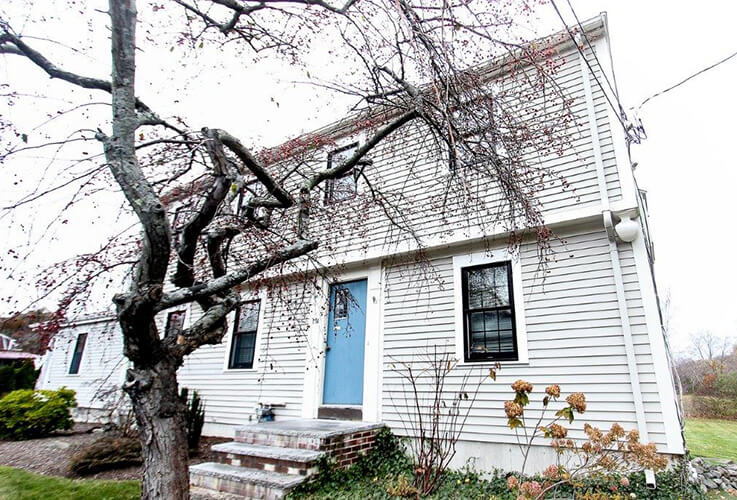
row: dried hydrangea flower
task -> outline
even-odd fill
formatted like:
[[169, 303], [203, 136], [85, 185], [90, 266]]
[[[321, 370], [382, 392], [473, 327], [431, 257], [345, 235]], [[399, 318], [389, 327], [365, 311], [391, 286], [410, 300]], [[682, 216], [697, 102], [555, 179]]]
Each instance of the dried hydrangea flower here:
[[532, 384], [526, 381], [520, 379], [511, 384], [511, 388], [516, 392], [524, 392], [528, 393], [532, 392], [533, 388]]
[[559, 467], [556, 465], [549, 465], [543, 472], [543, 476], [549, 479], [553, 480], [557, 480], [559, 477]]
[[553, 423], [548, 428], [553, 438], [560, 439], [567, 437], [567, 429], [561, 425]]
[[559, 385], [555, 384], [548, 386], [545, 390], [546, 394], [547, 394], [552, 397], [556, 398], [560, 397], [561, 392], [560, 387]]
[[537, 498], [542, 492], [542, 486], [539, 482], [535, 481], [530, 481], [520, 484], [520, 491], [525, 495], [530, 498]]
[[580, 413], [584, 413], [586, 409], [586, 401], [584, 393], [576, 392], [578, 393], [573, 393], [569, 395], [566, 399], [568, 403], [576, 412]]
[[523, 410], [522, 406], [512, 401], [508, 401], [504, 403], [505, 412], [508, 418], [516, 418], [522, 415], [524, 410]]

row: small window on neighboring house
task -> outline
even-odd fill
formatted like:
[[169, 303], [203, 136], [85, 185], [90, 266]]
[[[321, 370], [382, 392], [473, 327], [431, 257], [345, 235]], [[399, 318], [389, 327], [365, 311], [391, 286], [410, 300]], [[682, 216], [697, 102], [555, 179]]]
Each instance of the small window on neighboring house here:
[[[357, 194], [357, 181], [354, 168], [338, 178], [326, 181], [326, 203], [331, 204], [355, 198]], [[333, 151], [328, 156], [328, 170], [340, 165], [347, 160], [357, 151], [359, 144], [355, 143]]]
[[236, 318], [231, 345], [229, 368], [244, 369], [249, 369], [253, 367], [260, 308], [260, 301], [256, 300], [243, 303], [236, 311]]
[[175, 335], [179, 335], [184, 329], [184, 324], [186, 313], [183, 309], [178, 311], [174, 311], [169, 313], [167, 317], [167, 321], [165, 331], [166, 336]]
[[77, 338], [69, 370], [69, 374], [78, 374], [86, 342], [87, 333], [80, 333]]
[[462, 272], [465, 361], [512, 360], [518, 360], [512, 277], [512, 269], [510, 261], [492, 264], [463, 268]]

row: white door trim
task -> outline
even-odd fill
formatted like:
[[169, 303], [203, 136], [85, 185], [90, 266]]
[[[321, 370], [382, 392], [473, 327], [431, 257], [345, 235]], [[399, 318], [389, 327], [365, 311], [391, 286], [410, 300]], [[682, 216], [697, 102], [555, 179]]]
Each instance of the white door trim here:
[[[367, 269], [343, 272], [332, 282], [336, 283], [367, 279], [367, 284], [363, 396], [362, 414], [363, 421], [374, 422], [380, 421], [381, 373], [381, 307], [382, 303], [381, 266], [378, 262]], [[321, 405], [325, 370], [325, 339], [327, 324], [327, 308], [330, 283], [323, 279], [321, 286], [322, 293], [316, 296], [311, 307], [309, 319], [311, 324], [308, 334], [309, 343], [305, 361], [305, 376], [303, 394], [302, 418], [317, 418], [318, 410]]]

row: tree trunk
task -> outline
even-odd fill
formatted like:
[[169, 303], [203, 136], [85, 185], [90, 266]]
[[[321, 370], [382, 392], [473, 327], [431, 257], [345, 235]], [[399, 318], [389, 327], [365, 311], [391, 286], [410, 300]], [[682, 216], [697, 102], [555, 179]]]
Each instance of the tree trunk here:
[[188, 445], [185, 421], [186, 406], [179, 398], [176, 374], [178, 364], [171, 360], [159, 361], [153, 368], [129, 370], [126, 391], [131, 398], [141, 439], [143, 459], [143, 477], [141, 498], [147, 500], [188, 500], [189, 494]]

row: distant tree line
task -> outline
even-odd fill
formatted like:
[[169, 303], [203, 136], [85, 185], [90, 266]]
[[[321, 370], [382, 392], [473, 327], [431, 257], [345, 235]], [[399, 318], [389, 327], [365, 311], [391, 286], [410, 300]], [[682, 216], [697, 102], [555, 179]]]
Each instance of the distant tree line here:
[[691, 336], [690, 343], [690, 351], [681, 357], [676, 363], [676, 369], [680, 378], [684, 393], [702, 396], [737, 399], [737, 337], [719, 337], [708, 331], [702, 331]]

